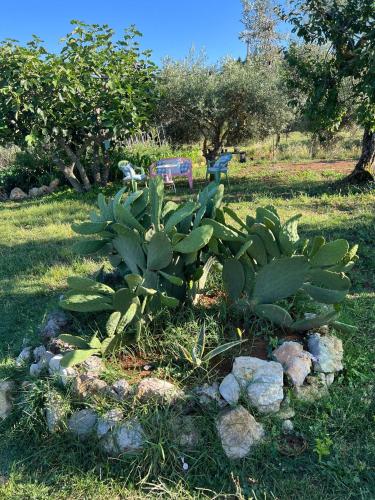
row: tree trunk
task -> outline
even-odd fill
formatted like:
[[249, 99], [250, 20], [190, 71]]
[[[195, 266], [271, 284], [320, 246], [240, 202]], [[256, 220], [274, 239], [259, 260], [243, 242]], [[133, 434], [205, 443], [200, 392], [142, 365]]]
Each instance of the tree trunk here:
[[95, 184], [101, 185], [100, 159], [99, 152], [99, 146], [96, 144], [94, 144], [93, 149], [93, 162], [92, 171]]
[[62, 160], [57, 160], [56, 162], [67, 180], [68, 180], [74, 189], [78, 192], [83, 192], [83, 188], [81, 184], [74, 174], [74, 163], [70, 166], [66, 166]]
[[375, 132], [374, 132], [366, 128], [363, 135], [362, 144], [362, 148], [361, 155], [353, 171], [347, 178], [348, 181], [354, 183], [360, 183], [365, 182], [374, 181], [374, 176], [369, 171], [369, 169], [373, 169], [375, 165]]
[[66, 143], [63, 139], [59, 139], [58, 143], [63, 149], [73, 164], [73, 170], [76, 166], [78, 170], [83, 184], [84, 189], [87, 191], [91, 189], [91, 185], [89, 179], [87, 175], [84, 167], [81, 162], [79, 158], [75, 153]]
[[108, 185], [107, 184], [109, 179], [110, 167], [110, 159], [109, 154], [106, 148], [102, 144], [103, 167], [101, 178], [102, 184], [104, 186]]

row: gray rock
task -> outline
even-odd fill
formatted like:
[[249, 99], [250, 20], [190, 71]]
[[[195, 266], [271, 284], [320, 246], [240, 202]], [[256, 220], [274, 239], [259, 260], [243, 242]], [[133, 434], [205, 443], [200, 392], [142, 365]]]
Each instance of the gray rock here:
[[45, 357], [47, 351], [46, 350], [45, 346], [42, 345], [35, 348], [34, 347], [33, 353], [35, 362], [38, 363], [41, 359]]
[[13, 406], [13, 393], [15, 392], [16, 386], [15, 382], [11, 381], [0, 381], [0, 419], [3, 420], [9, 416], [12, 410]]
[[300, 387], [295, 387], [295, 392], [296, 398], [302, 401], [309, 402], [314, 402], [320, 399], [325, 396], [329, 393], [324, 374], [323, 373], [323, 377], [319, 376], [308, 376], [306, 380], [307, 384]]
[[224, 378], [219, 387], [219, 391], [224, 400], [225, 400], [231, 405], [236, 405], [239, 399], [241, 390], [240, 386], [237, 380], [231, 372]]
[[50, 375], [60, 374], [59, 373], [61, 369], [61, 365], [60, 364], [63, 357], [63, 355], [59, 354], [57, 354], [52, 357], [49, 362], [49, 371]]
[[41, 336], [45, 339], [52, 339], [57, 337], [61, 332], [61, 330], [68, 326], [69, 322], [69, 318], [65, 312], [61, 310], [56, 310], [49, 313], [47, 320], [45, 324], [41, 329]]
[[43, 367], [38, 363], [34, 363], [30, 365], [30, 369], [29, 370], [30, 376], [35, 377], [39, 377], [43, 369]]
[[272, 361], [266, 361], [253, 357], [237, 357], [234, 362], [232, 372], [242, 388], [246, 388], [246, 393], [251, 404], [257, 408], [262, 413], [266, 413], [277, 412], [283, 399], [283, 369], [280, 363]]
[[292, 421], [288, 419], [282, 422], [282, 429], [283, 433], [288, 434], [288, 433], [292, 433], [294, 430], [294, 425]]
[[280, 410], [275, 414], [276, 417], [282, 420], [287, 420], [293, 418], [295, 415], [295, 411], [291, 405], [290, 399], [287, 395], [282, 402], [280, 406]]
[[77, 377], [77, 372], [74, 368], [68, 367], [70, 368], [61, 368], [59, 372], [60, 379], [64, 387], [65, 386], [66, 386], [71, 382]]
[[99, 418], [97, 424], [97, 435], [99, 439], [105, 436], [106, 434], [114, 429], [116, 425], [118, 425], [124, 417], [123, 411], [119, 409], [112, 409]]
[[38, 187], [34, 187], [30, 189], [29, 190], [28, 195], [31, 199], [32, 198], [40, 196], [39, 188]]
[[12, 189], [10, 193], [9, 198], [12, 201], [18, 201], [23, 200], [28, 198], [27, 194], [21, 189], [17, 187], [16, 187]]
[[97, 414], [92, 410], [88, 409], [84, 409], [79, 411], [74, 412], [68, 421], [68, 427], [71, 433], [81, 439], [85, 439], [91, 434], [92, 434], [96, 425], [97, 419]]
[[325, 375], [326, 381], [327, 386], [333, 385], [331, 384], [333, 383], [335, 378], [335, 374], [333, 373], [328, 373]]
[[160, 404], [167, 403], [173, 403], [184, 396], [184, 393], [176, 387], [171, 383], [164, 380], [159, 379], [151, 377], [142, 380], [138, 385], [136, 392], [136, 396], [140, 401], [145, 402], [152, 402]]
[[198, 420], [196, 416], [186, 415], [175, 418], [171, 423], [172, 433], [174, 437], [174, 441], [177, 445], [185, 448], [194, 449], [200, 444], [201, 440], [201, 434], [198, 423]]
[[258, 423], [252, 415], [242, 406], [238, 406], [237, 408], [224, 410], [217, 418], [217, 429], [224, 450], [229, 459], [234, 459], [243, 458], [249, 454], [252, 447], [260, 442], [264, 437], [265, 433], [262, 425]]
[[31, 359], [32, 355], [32, 351], [31, 347], [24, 347], [16, 359], [15, 364], [16, 362], [16, 366], [20, 367], [28, 363]]
[[48, 187], [50, 192], [54, 192], [58, 187], [60, 183], [59, 179], [57, 177], [50, 182]]
[[53, 433], [58, 431], [62, 426], [65, 421], [67, 414], [68, 410], [68, 406], [61, 395], [56, 391], [50, 391], [47, 395], [46, 402], [45, 413], [47, 425], [49, 432]]
[[120, 454], [121, 453], [125, 453], [134, 452], [138, 451], [143, 448], [144, 444], [144, 432], [142, 427], [137, 420], [130, 420], [123, 423], [115, 429], [114, 434], [114, 442]]
[[102, 360], [99, 357], [95, 356], [90, 356], [90, 357], [86, 359], [82, 365], [82, 368], [88, 373], [86, 374], [92, 376], [96, 377], [99, 376], [104, 369], [104, 364]]
[[318, 333], [314, 333], [308, 337], [308, 349], [315, 359], [314, 364], [314, 370], [318, 372], [331, 373], [343, 370], [342, 358], [343, 360], [343, 350], [342, 341], [333, 335], [322, 336]]
[[130, 385], [127, 380], [123, 379], [119, 379], [112, 384], [111, 388], [113, 392], [113, 397], [118, 400], [121, 401], [127, 399], [132, 393], [132, 389]]
[[192, 391], [199, 397], [199, 403], [202, 405], [209, 405], [213, 403], [213, 402], [217, 403], [220, 407], [227, 405], [226, 401], [222, 400], [219, 390], [219, 386], [218, 382], [213, 382], [211, 385], [207, 383], [203, 384], [203, 386], [197, 387]]
[[30, 375], [34, 377], [39, 377], [42, 372], [48, 368], [50, 360], [54, 357], [53, 353], [46, 351], [45, 346], [40, 346], [35, 348], [33, 352], [36, 363], [31, 364], [30, 369]]
[[85, 398], [89, 395], [99, 394], [106, 395], [109, 388], [107, 383], [104, 381], [99, 379], [87, 373], [83, 374], [77, 375], [73, 382], [72, 388], [76, 395], [82, 398]]
[[282, 364], [284, 370], [292, 384], [296, 386], [300, 386], [304, 383], [306, 376], [311, 372], [311, 354], [303, 350], [303, 346], [297, 342], [285, 342], [273, 352], [273, 356], [278, 362]]

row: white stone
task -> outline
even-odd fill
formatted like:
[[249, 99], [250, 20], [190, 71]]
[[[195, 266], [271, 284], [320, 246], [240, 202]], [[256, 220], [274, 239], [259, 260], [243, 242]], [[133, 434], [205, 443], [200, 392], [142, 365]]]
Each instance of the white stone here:
[[37, 364], [45, 355], [46, 353], [47, 352], [45, 347], [42, 345], [37, 347], [33, 350], [34, 359]]
[[282, 430], [285, 434], [292, 433], [294, 429], [294, 425], [292, 421], [288, 419], [282, 422]]
[[98, 376], [104, 370], [104, 366], [103, 362], [99, 357], [95, 356], [90, 356], [90, 357], [86, 359], [82, 365], [82, 368], [86, 371], [88, 375], [93, 376]]
[[183, 397], [183, 392], [177, 388], [171, 383], [164, 380], [159, 379], [151, 377], [142, 380], [138, 385], [136, 392], [136, 397], [143, 402], [152, 401], [156, 403], [170, 403], [174, 402], [179, 398]]
[[32, 347], [24, 347], [16, 359], [15, 364], [16, 362], [16, 366], [20, 367], [26, 364], [26, 363], [30, 361], [32, 355], [31, 348]]
[[203, 386], [197, 387], [192, 391], [199, 396], [199, 403], [202, 405], [209, 405], [215, 402], [220, 406], [224, 406], [227, 404], [226, 401], [222, 400], [219, 390], [219, 386], [218, 382], [213, 382], [211, 385], [207, 383], [203, 384]]
[[51, 433], [56, 432], [60, 429], [65, 419], [67, 412], [67, 406], [62, 397], [62, 396], [55, 391], [51, 391], [51, 392], [47, 394], [47, 398], [45, 412], [47, 425], [48, 429]]
[[30, 365], [30, 369], [29, 370], [30, 376], [35, 377], [39, 377], [39, 376], [41, 373], [43, 368], [42, 367], [39, 363], [34, 363]]
[[273, 356], [278, 362], [282, 364], [283, 368], [289, 379], [294, 386], [300, 386], [304, 383], [306, 376], [311, 372], [311, 354], [303, 350], [303, 346], [297, 342], [289, 341], [285, 342], [273, 352]]
[[261, 367], [266, 362], [262, 360], [254, 357], [244, 356], [235, 358], [233, 365], [232, 373], [236, 378], [242, 388], [245, 388], [248, 384], [253, 378], [255, 371]]
[[126, 379], [119, 379], [112, 384], [111, 388], [113, 391], [113, 396], [114, 398], [120, 401], [125, 399], [132, 393], [132, 389], [130, 385]]
[[77, 377], [77, 372], [74, 368], [68, 367], [70, 368], [61, 368], [59, 373], [61, 381], [63, 385], [63, 386], [67, 386], [71, 381]]
[[21, 189], [17, 187], [16, 187], [12, 189], [10, 193], [9, 198], [12, 201], [17, 201], [25, 199], [28, 197], [26, 193]]
[[233, 405], [237, 405], [240, 395], [240, 390], [241, 392], [240, 386], [237, 380], [231, 372], [224, 378], [219, 387], [219, 391], [221, 395], [229, 404]]
[[281, 403], [284, 397], [282, 385], [260, 382], [255, 382], [250, 384], [247, 389], [247, 393], [250, 403], [257, 408], [258, 411], [262, 413], [274, 413], [279, 411]]
[[219, 436], [224, 450], [227, 456], [231, 459], [237, 459], [245, 457], [250, 453], [252, 447], [260, 442], [263, 438], [265, 433], [262, 425], [258, 423], [252, 415], [242, 406], [235, 407], [237, 408], [224, 410], [218, 417], [216, 423]]
[[52, 375], [57, 374], [59, 373], [61, 369], [61, 365], [60, 364], [63, 357], [63, 355], [59, 354], [57, 354], [50, 359], [49, 364], [49, 373]]
[[333, 383], [335, 378], [335, 374], [333, 373], [327, 373], [326, 376], [326, 382], [327, 386], [333, 385], [331, 384]]
[[79, 411], [74, 412], [68, 421], [68, 427], [71, 432], [79, 438], [83, 439], [89, 436], [94, 430], [97, 421], [97, 417], [96, 413], [92, 410], [88, 409], [84, 409]]
[[124, 414], [122, 410], [118, 409], [112, 409], [99, 418], [97, 424], [97, 435], [99, 439], [106, 435], [109, 432], [124, 418]]
[[131, 420], [122, 423], [114, 432], [114, 441], [120, 453], [133, 452], [140, 450], [144, 444], [144, 432], [140, 423], [136, 420]]
[[343, 360], [343, 350], [342, 341], [333, 335], [322, 336], [318, 333], [314, 333], [308, 337], [308, 346], [309, 352], [315, 357], [314, 366], [314, 370], [318, 372], [331, 373], [343, 370], [342, 358]]
[[16, 386], [13, 381], [0, 381], [0, 419], [4, 419], [8, 417], [12, 411], [13, 403], [12, 395], [15, 390]]
[[186, 448], [192, 449], [197, 447], [201, 439], [201, 435], [197, 417], [192, 415], [183, 415], [171, 420], [171, 427], [174, 438], [174, 442], [180, 446]]

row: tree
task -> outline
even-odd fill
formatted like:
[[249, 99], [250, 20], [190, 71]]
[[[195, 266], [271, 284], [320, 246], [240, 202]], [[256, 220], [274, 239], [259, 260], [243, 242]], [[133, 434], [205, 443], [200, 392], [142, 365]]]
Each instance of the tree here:
[[163, 124], [167, 134], [171, 141], [178, 144], [203, 141], [203, 154], [207, 160], [214, 159], [225, 145], [238, 145], [241, 141], [255, 137], [262, 137], [282, 131], [290, 118], [290, 112], [288, 108], [280, 75], [282, 68], [280, 64], [271, 73], [267, 64], [257, 61], [243, 63], [229, 59], [218, 65], [207, 65], [204, 58], [191, 56], [182, 61], [167, 60], [160, 73], [159, 84], [160, 98], [157, 110], [157, 121]]
[[[114, 33], [107, 25], [88, 25], [73, 20], [74, 30], [64, 38], [64, 46], [59, 54], [48, 53], [37, 37], [25, 46], [20, 46], [15, 40], [5, 40], [0, 47], [0, 114], [2, 118], [0, 129], [0, 140], [4, 143], [12, 142], [21, 146], [52, 144], [56, 152], [55, 161], [73, 187], [78, 191], [90, 189], [92, 182], [105, 185], [108, 180], [110, 163], [109, 152], [115, 141], [127, 137], [136, 131], [147, 121], [152, 109], [154, 97], [155, 67], [149, 60], [149, 52], [140, 52], [135, 37], [140, 34], [132, 27], [117, 41], [113, 41]], [[87, 162], [91, 168], [87, 169]]]
[[366, 170], [373, 168], [375, 163], [375, 9], [374, 0], [291, 0], [292, 10], [283, 16], [294, 25], [294, 30], [307, 44], [329, 45], [329, 57], [327, 57], [325, 71], [329, 72], [330, 78], [325, 81], [318, 79], [311, 92], [312, 98], [319, 100], [319, 96], [326, 98], [326, 105], [320, 107], [321, 113], [327, 120], [331, 120], [336, 127], [342, 118], [341, 114], [337, 112], [338, 104], [338, 89], [344, 79], [350, 78], [354, 81], [353, 92], [353, 97], [356, 103], [356, 119], [364, 128], [362, 144], [362, 152], [353, 172], [349, 176], [350, 181], [374, 180], [373, 176]]
[[243, 9], [241, 21], [245, 29], [240, 33], [239, 38], [246, 44], [247, 50], [246, 60], [248, 61], [253, 58], [258, 57], [262, 57], [267, 58], [270, 63], [276, 58], [279, 52], [278, 44], [280, 40], [280, 35], [276, 32], [277, 20], [274, 11], [273, 0], [242, 0]]

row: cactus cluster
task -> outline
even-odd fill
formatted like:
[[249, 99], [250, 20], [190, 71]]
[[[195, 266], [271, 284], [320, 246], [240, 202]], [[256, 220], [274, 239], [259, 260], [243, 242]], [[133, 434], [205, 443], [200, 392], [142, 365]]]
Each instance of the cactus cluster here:
[[[336, 321], [339, 314], [338, 305], [345, 297], [351, 285], [350, 280], [345, 273], [351, 269], [357, 260], [357, 245], [351, 248], [346, 240], [340, 239], [326, 243], [324, 237], [319, 236], [310, 241], [301, 239], [298, 232], [298, 222], [302, 215], [296, 215], [282, 223], [276, 209], [272, 206], [257, 208], [255, 217], [248, 216], [244, 222], [231, 209], [224, 207], [221, 220], [206, 219], [203, 223], [213, 227], [213, 237], [210, 244], [223, 264], [223, 282], [230, 300], [234, 301], [245, 296], [252, 311], [257, 315], [285, 328], [303, 331], [333, 322], [337, 328], [346, 327]], [[305, 294], [318, 303], [326, 305], [324, 313], [311, 319], [302, 319], [294, 320], [286, 309], [275, 303], [281, 300], [295, 296], [296, 292]], [[237, 226], [229, 225], [225, 219], [226, 214]]]

